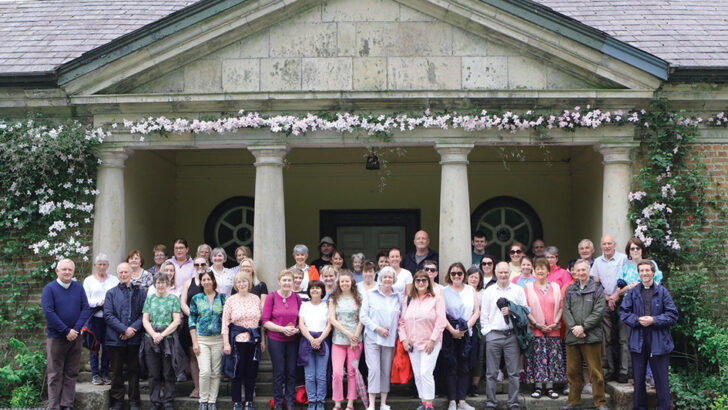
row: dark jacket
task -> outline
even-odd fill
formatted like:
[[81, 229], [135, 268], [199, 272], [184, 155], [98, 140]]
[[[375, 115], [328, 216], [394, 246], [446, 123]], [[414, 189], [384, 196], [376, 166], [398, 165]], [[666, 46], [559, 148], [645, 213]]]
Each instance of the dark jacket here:
[[656, 283], [654, 285], [655, 289], [651, 305], [651, 315], [655, 321], [648, 327], [644, 327], [639, 323], [638, 318], [644, 315], [644, 301], [642, 297], [642, 291], [644, 287], [641, 283], [628, 292], [623, 299], [619, 312], [620, 318], [630, 329], [629, 350], [635, 353], [641, 353], [646, 332], [651, 332], [651, 355], [667, 355], [673, 350], [674, 346], [669, 327], [675, 324], [678, 319], [678, 311], [668, 291], [662, 286]]
[[173, 370], [176, 375], [186, 371], [189, 365], [189, 360], [179, 340], [179, 331], [175, 330], [170, 337], [166, 337], [158, 344], [154, 344], [152, 338], [148, 336], [144, 337], [140, 347], [138, 355], [140, 366], [140, 374], [148, 374], [148, 369], [146, 359], [146, 353], [147, 349], [157, 354], [163, 353], [166, 357], [170, 357]]
[[431, 260], [436, 262], [439, 267], [439, 257], [438, 253], [431, 249], [429, 249], [429, 252], [425, 258], [418, 264], [415, 258], [416, 251], [408, 252], [404, 257], [401, 263], [401, 267], [411, 272], [413, 276], [418, 271], [423, 269], [424, 261]]
[[[117, 286], [111, 289], [106, 293], [104, 305], [104, 319], [107, 325], [105, 337], [105, 344], [109, 346], [114, 346], [118, 347], [140, 345], [143, 337], [142, 320], [142, 312], [147, 293], [132, 285], [126, 286], [120, 282]], [[129, 326], [137, 330], [135, 336], [127, 340], [121, 340], [120, 335], [124, 333]]]
[[[567, 287], [563, 301], [563, 319], [566, 325], [566, 337], [565, 341], [567, 345], [598, 343], [603, 342], [603, 334], [602, 325], [606, 302], [604, 295], [603, 287], [590, 278], [583, 290], [579, 286], [579, 281], [576, 281]], [[570, 329], [577, 325], [581, 325], [584, 329], [586, 336], [585, 338], [578, 338], [574, 336]]]
[[528, 317], [529, 312], [526, 307], [517, 304], [509, 300], [509, 304], [508, 308], [510, 313], [509, 315], [513, 324], [514, 333], [517, 339], [521, 353], [527, 356], [530, 356], [531, 348], [535, 337], [530, 329]]
[[230, 378], [235, 378], [239, 360], [241, 360], [237, 349], [235, 340], [238, 335], [244, 333], [248, 333], [250, 337], [248, 343], [254, 344], [255, 350], [252, 358], [253, 362], [259, 362], [261, 355], [261, 335], [260, 328], [246, 328], [238, 326], [231, 322], [228, 326], [228, 340], [231, 347], [231, 353], [230, 355], [223, 353], [222, 366], [223, 373]]

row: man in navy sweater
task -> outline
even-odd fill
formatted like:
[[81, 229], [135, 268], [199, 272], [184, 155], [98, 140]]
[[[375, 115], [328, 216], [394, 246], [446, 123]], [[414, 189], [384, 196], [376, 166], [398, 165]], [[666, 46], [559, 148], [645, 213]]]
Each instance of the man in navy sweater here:
[[82, 285], [73, 280], [76, 265], [69, 258], [59, 261], [55, 270], [58, 279], [47, 284], [44, 288], [42, 293], [41, 302], [47, 324], [47, 338], [46, 342], [49, 409], [70, 409], [74, 402], [76, 380], [79, 372], [82, 346], [82, 340], [79, 334], [82, 327], [90, 315], [90, 311], [86, 294]]

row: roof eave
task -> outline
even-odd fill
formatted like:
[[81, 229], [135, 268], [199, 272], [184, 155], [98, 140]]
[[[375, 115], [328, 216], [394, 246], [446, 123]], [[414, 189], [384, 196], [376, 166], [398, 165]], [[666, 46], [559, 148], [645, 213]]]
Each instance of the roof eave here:
[[46, 71], [44, 72], [12, 72], [0, 73], [0, 88], [33, 88], [37, 89], [42, 88], [58, 88], [58, 80], [56, 72], [52, 71]]
[[670, 82], [687, 82], [728, 83], [728, 66], [678, 66], [672, 68], [668, 80]]

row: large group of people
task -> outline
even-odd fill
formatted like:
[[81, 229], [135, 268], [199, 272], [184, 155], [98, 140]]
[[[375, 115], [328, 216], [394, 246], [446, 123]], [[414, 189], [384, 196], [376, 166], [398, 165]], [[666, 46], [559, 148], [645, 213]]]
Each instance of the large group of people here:
[[[221, 381], [229, 379], [234, 410], [253, 410], [258, 366], [264, 352], [269, 354], [273, 370], [273, 404], [276, 409], [294, 408], [297, 384], [304, 384], [310, 410], [322, 410], [330, 391], [335, 410], [352, 409], [360, 396], [374, 410], [379, 395], [379, 410], [390, 410], [387, 400], [393, 373], [402, 372], [402, 357], [406, 356], [422, 410], [432, 409], [437, 394], [447, 397], [448, 410], [472, 410], [467, 397], [477, 396], [481, 379], [485, 377], [486, 409], [497, 408], [496, 384], [508, 378], [508, 408], [519, 408], [518, 392], [522, 383], [532, 385], [532, 398], [555, 398], [568, 393], [568, 408], [580, 408], [582, 392], [592, 393], [595, 407], [606, 408], [605, 381], [614, 380], [626, 384], [631, 363], [635, 385], [634, 408], [646, 408], [646, 388], [656, 388], [659, 409], [671, 408], [667, 367], [673, 346], [669, 328], [677, 321], [678, 313], [668, 291], [660, 285], [662, 274], [639, 239], [630, 238], [623, 255], [611, 235], [601, 237], [601, 256], [594, 258], [594, 244], [586, 238], [577, 245], [578, 257], [561, 268], [558, 249], [538, 239], [528, 248], [519, 242], [511, 243], [506, 262], [487, 252], [487, 239], [481, 231], [473, 235], [472, 260], [444, 267], [441, 281], [438, 253], [431, 249], [428, 233], [420, 230], [414, 237], [415, 250], [405, 254], [395, 247], [368, 258], [359, 252], [347, 259], [328, 235], [319, 242], [320, 257], [308, 264], [309, 249], [300, 243], [291, 250], [295, 265], [280, 271], [273, 292], [256, 274], [250, 249], [243, 246], [235, 250], [235, 268], [225, 268], [228, 257], [224, 249], [200, 245], [193, 259], [186, 239], [175, 239], [171, 258], [163, 244], [153, 247], [153, 264], [147, 270], [141, 250], [131, 250], [112, 276], [107, 255], [96, 255], [93, 273], [80, 283], [74, 281], [75, 264], [63, 258], [56, 266], [57, 279], [43, 288], [42, 303], [47, 322], [48, 388], [50, 409], [71, 408], [80, 359], [82, 326], [97, 337], [101, 350], [89, 355], [93, 384], [110, 384], [111, 409], [123, 409], [127, 393], [131, 410], [140, 408], [139, 378], [147, 376], [153, 409], [173, 409], [175, 383], [190, 377], [194, 386], [190, 396], [199, 399], [199, 410], [216, 410]], [[603, 359], [609, 372], [603, 375]]]

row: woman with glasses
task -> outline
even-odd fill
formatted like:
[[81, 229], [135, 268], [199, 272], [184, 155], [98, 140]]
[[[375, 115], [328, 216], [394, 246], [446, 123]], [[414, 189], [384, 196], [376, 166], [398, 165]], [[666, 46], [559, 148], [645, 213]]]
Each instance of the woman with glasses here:
[[456, 262], [448, 267], [447, 278], [448, 285], [442, 291], [446, 309], [447, 321], [443, 339], [443, 349], [447, 389], [447, 394], [449, 402], [448, 410], [471, 410], [475, 409], [465, 401], [468, 389], [471, 384], [470, 373], [472, 365], [470, 351], [477, 340], [474, 336], [473, 327], [479, 318], [480, 310], [476, 291], [465, 282], [465, 269], [462, 263]]
[[572, 281], [572, 277], [569, 271], [560, 267], [558, 264], [559, 258], [559, 251], [557, 247], [553, 246], [548, 246], [545, 250], [544, 254], [549, 264], [548, 282], [557, 283], [560, 287]]
[[510, 260], [509, 264], [510, 272], [510, 277], [511, 281], [516, 276], [521, 274], [521, 262], [525, 254], [525, 247], [521, 242], [514, 241], [510, 246], [509, 254]]
[[495, 266], [497, 262], [494, 256], [490, 255], [484, 255], [481, 260], [479, 265], [483, 274], [483, 288], [484, 290], [493, 285], [497, 282], [497, 278], [494, 272]]
[[196, 354], [193, 350], [193, 345], [188, 326], [189, 325], [190, 307], [193, 297], [203, 292], [203, 289], [200, 282], [200, 278], [202, 274], [208, 271], [208, 267], [207, 260], [203, 258], [196, 258], [193, 263], [197, 275], [188, 280], [184, 285], [181, 293], [180, 302], [181, 307], [184, 317], [182, 321], [183, 325], [180, 332], [180, 344], [188, 351], [189, 363], [189, 367], [194, 387], [189, 397], [194, 398], [199, 398], [199, 368]]
[[423, 271], [427, 274], [430, 279], [432, 283], [432, 289], [435, 294], [440, 295], [442, 291], [443, 286], [439, 284], [439, 274], [438, 265], [435, 261], [431, 260], [426, 260], [423, 264]]
[[[175, 285], [176, 289], [183, 289], [188, 280], [196, 276], [196, 271], [193, 260], [189, 254], [189, 246], [187, 242], [184, 238], [178, 238], [174, 241], [173, 250], [173, 257], [167, 260], [175, 265], [176, 272]], [[187, 320], [183, 320], [184, 323]]]

